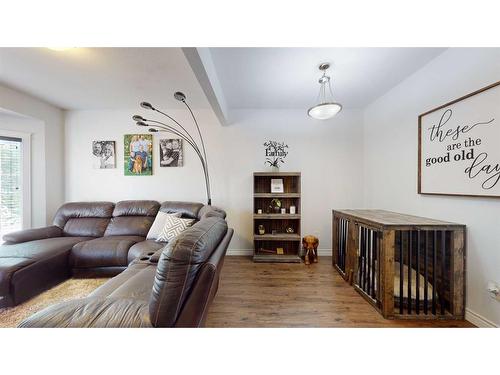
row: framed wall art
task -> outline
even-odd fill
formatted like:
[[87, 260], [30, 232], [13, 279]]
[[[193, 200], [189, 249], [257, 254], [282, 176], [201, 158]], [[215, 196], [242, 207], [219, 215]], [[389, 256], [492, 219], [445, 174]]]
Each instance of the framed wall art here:
[[92, 141], [92, 157], [93, 161], [92, 164], [94, 169], [112, 169], [116, 167], [115, 141]]
[[160, 139], [159, 142], [160, 167], [183, 167], [183, 156], [182, 139]]
[[487, 197], [500, 197], [500, 81], [429, 111], [420, 115], [418, 121], [418, 194], [424, 194]]
[[153, 155], [152, 143], [153, 139], [151, 134], [133, 134], [124, 136], [124, 172], [125, 176], [137, 176], [152, 175]]

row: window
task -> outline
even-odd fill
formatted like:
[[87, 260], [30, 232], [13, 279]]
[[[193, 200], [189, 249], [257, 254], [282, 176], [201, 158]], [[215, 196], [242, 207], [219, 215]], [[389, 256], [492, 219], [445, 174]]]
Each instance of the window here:
[[[25, 143], [25, 137], [10, 136], [15, 133], [7, 132], [0, 132], [0, 242], [3, 235], [7, 233], [28, 227], [30, 222], [29, 197], [29, 176], [24, 173], [29, 172], [29, 157], [26, 160], [26, 156], [29, 156], [29, 139]], [[28, 146], [28, 150], [24, 149]]]

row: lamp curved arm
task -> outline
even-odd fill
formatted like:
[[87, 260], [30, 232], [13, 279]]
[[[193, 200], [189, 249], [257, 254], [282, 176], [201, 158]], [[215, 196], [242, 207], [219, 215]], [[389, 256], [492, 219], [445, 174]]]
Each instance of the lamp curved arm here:
[[195, 124], [201, 141], [203, 152], [207, 170], [208, 186], [209, 191], [210, 189], [210, 180], [208, 172], [208, 163], [207, 159], [205, 146], [203, 137], [202, 136], [198, 123], [194, 114], [187, 102], [183, 99], [182, 101], [188, 109]]
[[173, 133], [181, 137], [200, 153], [201, 153], [197, 144], [191, 139], [193, 138], [188, 138], [182, 133], [176, 129], [169, 125], [155, 120], [147, 120], [145, 119], [146, 122], [150, 122], [155, 123], [161, 125], [154, 125], [146, 124], [151, 127], [161, 128], [165, 128], [169, 130]]
[[163, 129], [161, 125], [151, 125], [151, 127], [160, 128], [157, 132], [164, 132], [176, 134], [186, 141], [187, 143], [191, 145], [197, 154], [199, 158], [202, 165], [203, 170], [205, 179], [207, 196], [208, 201], [208, 205], [211, 205], [211, 193], [209, 184], [209, 180], [208, 171], [205, 163], [206, 163], [199, 149], [192, 144], [191, 141], [178, 132], [174, 130], [170, 129]]
[[183, 130], [187, 137], [189, 137], [192, 141], [194, 144], [195, 142], [193, 138], [185, 128], [176, 120], [171, 116], [166, 113], [162, 112], [162, 111], [155, 108], [153, 110], [165, 116], [175, 123], [176, 124]]

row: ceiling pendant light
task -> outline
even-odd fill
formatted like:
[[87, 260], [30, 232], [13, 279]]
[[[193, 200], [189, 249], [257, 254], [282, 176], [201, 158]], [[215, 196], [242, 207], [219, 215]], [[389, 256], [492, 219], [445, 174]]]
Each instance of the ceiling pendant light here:
[[[342, 109], [342, 105], [333, 101], [333, 95], [330, 80], [330, 76], [326, 76], [326, 70], [330, 67], [330, 63], [321, 63], [318, 69], [324, 73], [320, 78], [318, 82], [320, 83], [320, 89], [317, 101], [318, 101], [318, 104], [308, 109], [308, 115], [314, 119], [323, 120], [329, 119], [335, 116]], [[329, 98], [327, 98], [327, 86], [329, 93]]]

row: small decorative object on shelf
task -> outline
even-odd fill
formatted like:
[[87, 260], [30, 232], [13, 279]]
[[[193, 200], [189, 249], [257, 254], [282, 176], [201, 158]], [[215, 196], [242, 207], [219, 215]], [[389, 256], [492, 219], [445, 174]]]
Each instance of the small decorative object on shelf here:
[[258, 214], [262, 214], [263, 213], [262, 209], [258, 209], [257, 212]]
[[264, 143], [265, 149], [265, 155], [266, 157], [265, 164], [268, 164], [275, 172], [279, 171], [279, 164], [284, 163], [284, 159], [285, 159], [288, 153], [286, 150], [289, 146], [283, 142], [279, 142], [270, 140]]
[[265, 233], [265, 229], [264, 225], [259, 225], [258, 228], [259, 235], [264, 235]]
[[296, 214], [296, 207], [294, 206], [290, 206], [289, 210], [290, 214]]
[[283, 179], [271, 179], [271, 193], [282, 193], [284, 192]]
[[[301, 172], [255, 172], [253, 178], [254, 189], [253, 200], [255, 214], [253, 215], [254, 223], [254, 252], [253, 261], [258, 262], [285, 262], [300, 263], [301, 241], [300, 231], [301, 225]], [[279, 193], [273, 193], [271, 188], [273, 179], [282, 180], [283, 191]], [[289, 207], [294, 207], [294, 215], [287, 215]], [[264, 233], [259, 232], [260, 224], [266, 229]]]
[[305, 264], [308, 265], [310, 264], [310, 259], [309, 257], [311, 256], [313, 262], [318, 263], [317, 250], [319, 244], [319, 240], [317, 237], [310, 235], [306, 235], [302, 240], [302, 244], [305, 251], [306, 251], [304, 259]]
[[282, 204], [280, 199], [275, 198], [271, 201], [270, 205], [270, 209], [275, 213], [279, 213], [281, 208]]

